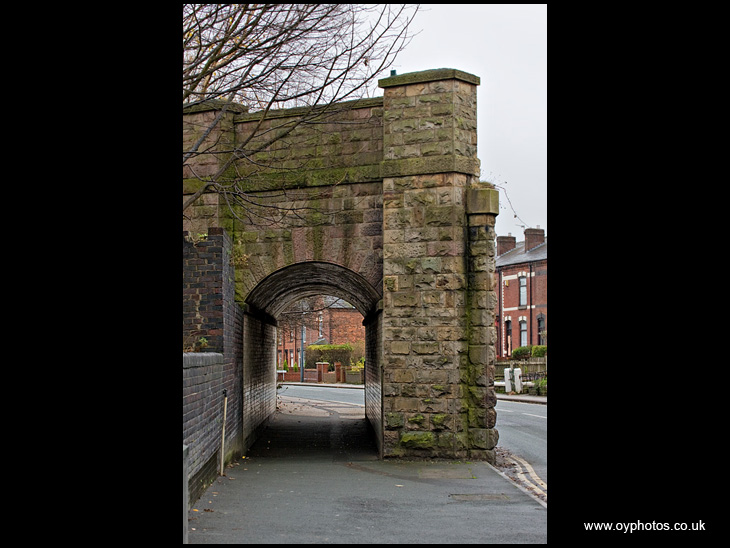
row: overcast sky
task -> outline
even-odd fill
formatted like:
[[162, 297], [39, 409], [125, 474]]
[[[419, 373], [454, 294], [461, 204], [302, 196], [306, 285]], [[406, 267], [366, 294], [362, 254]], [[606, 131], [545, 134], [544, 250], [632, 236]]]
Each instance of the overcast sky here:
[[477, 87], [478, 141], [478, 157], [481, 161], [482, 179], [504, 186], [519, 219], [516, 219], [504, 193], [500, 189], [500, 212], [496, 225], [497, 236], [511, 234], [523, 240], [523, 226], [544, 228], [547, 236], [547, 5], [467, 4], [423, 4], [415, 18], [412, 29], [420, 32], [399, 56], [393, 67], [398, 74], [440, 68], [452, 68], [462, 70], [480, 77], [481, 85]]

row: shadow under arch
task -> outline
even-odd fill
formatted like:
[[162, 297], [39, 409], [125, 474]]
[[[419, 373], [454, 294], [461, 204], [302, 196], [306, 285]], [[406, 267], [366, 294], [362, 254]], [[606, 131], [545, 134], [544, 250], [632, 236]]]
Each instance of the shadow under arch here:
[[333, 295], [351, 303], [366, 318], [377, 311], [381, 295], [366, 279], [359, 274], [337, 264], [324, 262], [303, 262], [290, 265], [274, 272], [265, 278], [250, 292], [245, 301], [248, 306], [276, 318], [292, 303], [302, 298], [323, 294]]
[[349, 302], [363, 315], [366, 334], [365, 388], [364, 393], [366, 419], [372, 430], [380, 458], [383, 454], [382, 353], [382, 295], [361, 275], [340, 265], [321, 261], [311, 261], [292, 264], [270, 274], [259, 282], [245, 298], [244, 339], [244, 424], [247, 419], [247, 412], [252, 417], [251, 421], [256, 424], [263, 422], [261, 417], [255, 416], [262, 407], [255, 404], [258, 399], [269, 399], [264, 408], [269, 409], [268, 418], [273, 414], [270, 401], [273, 386], [275, 400], [275, 367], [277, 318], [293, 303], [303, 298], [318, 295], [331, 295]]

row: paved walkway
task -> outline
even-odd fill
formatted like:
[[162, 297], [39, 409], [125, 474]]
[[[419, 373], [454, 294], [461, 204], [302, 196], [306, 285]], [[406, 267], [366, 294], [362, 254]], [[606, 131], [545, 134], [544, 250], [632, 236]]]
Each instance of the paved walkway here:
[[361, 406], [281, 397], [279, 409], [246, 458], [233, 463], [200, 498], [189, 513], [189, 544], [329, 543], [547, 543], [547, 509], [484, 461], [425, 461], [379, 460]]

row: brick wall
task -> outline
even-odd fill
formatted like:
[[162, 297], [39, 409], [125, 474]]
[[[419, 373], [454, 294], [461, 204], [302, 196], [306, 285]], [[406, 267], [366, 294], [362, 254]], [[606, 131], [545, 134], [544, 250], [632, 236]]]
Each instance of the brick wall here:
[[332, 308], [324, 312], [329, 316], [328, 327], [329, 338], [330, 344], [346, 344], [365, 340], [365, 328], [362, 323], [363, 317], [357, 310], [353, 309]]
[[264, 320], [249, 314], [244, 314], [244, 340], [243, 347], [244, 351], [242, 387], [243, 397], [243, 446], [244, 452], [251, 446], [271, 415], [276, 411], [276, 327]]
[[191, 346], [202, 337], [208, 340], [207, 352], [223, 352], [223, 337], [224, 323], [222, 286], [223, 282], [222, 274], [224, 254], [222, 237], [211, 237], [194, 243], [188, 239], [188, 233], [183, 231], [183, 350]]
[[242, 366], [243, 354], [242, 350], [243, 310], [235, 301], [234, 271], [230, 262], [231, 240], [221, 228], [210, 227], [207, 238], [193, 243], [187, 233], [183, 232], [183, 348], [188, 347], [203, 336], [209, 343], [202, 353], [183, 353], [183, 443], [190, 446], [190, 504], [194, 502], [202, 490], [218, 473], [224, 389], [228, 396], [226, 424], [225, 463], [242, 451]]
[[364, 386], [365, 411], [366, 417], [373, 429], [376, 443], [381, 457], [383, 456], [383, 433], [382, 372], [382, 313], [376, 312], [364, 320], [367, 325], [366, 334], [366, 360]]
[[189, 504], [193, 503], [216, 476], [219, 458], [223, 406], [224, 362], [223, 355], [219, 353], [183, 353], [183, 444], [189, 447], [188, 466], [189, 490]]

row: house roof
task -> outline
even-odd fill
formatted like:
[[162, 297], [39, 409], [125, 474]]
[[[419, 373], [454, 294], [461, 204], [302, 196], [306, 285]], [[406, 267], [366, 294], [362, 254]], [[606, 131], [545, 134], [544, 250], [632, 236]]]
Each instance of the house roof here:
[[525, 241], [517, 242], [515, 248], [500, 255], [496, 259], [496, 267], [498, 268], [510, 265], [524, 263], [539, 261], [547, 259], [547, 236], [545, 242], [537, 246], [526, 252], [524, 251]]
[[352, 304], [340, 298], [334, 296], [326, 295], [324, 297], [324, 302], [325, 306], [331, 309], [335, 308], [342, 309], [351, 309], [355, 308]]

